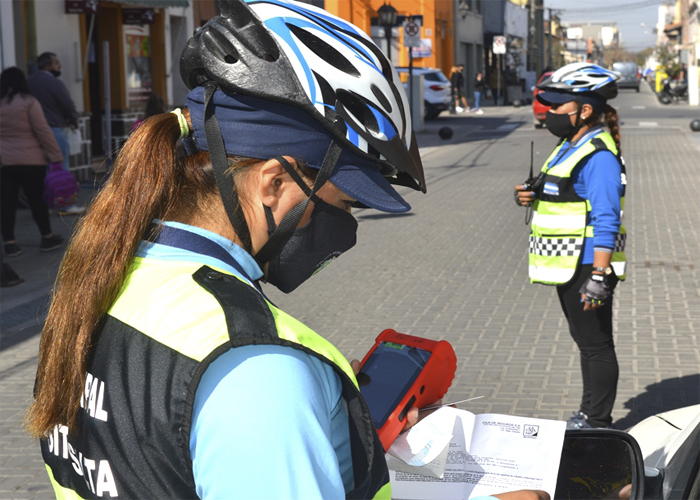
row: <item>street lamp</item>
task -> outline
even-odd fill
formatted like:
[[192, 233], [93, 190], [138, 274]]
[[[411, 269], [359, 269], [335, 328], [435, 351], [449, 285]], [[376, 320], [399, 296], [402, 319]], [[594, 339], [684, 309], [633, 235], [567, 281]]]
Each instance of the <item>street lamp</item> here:
[[463, 20], [467, 15], [470, 9], [467, 0], [459, 0], [458, 10]]
[[397, 10], [389, 4], [384, 3], [377, 11], [379, 18], [379, 24], [384, 27], [386, 42], [387, 40], [387, 57], [390, 63], [391, 61], [391, 50], [392, 28], [396, 25], [397, 15]]

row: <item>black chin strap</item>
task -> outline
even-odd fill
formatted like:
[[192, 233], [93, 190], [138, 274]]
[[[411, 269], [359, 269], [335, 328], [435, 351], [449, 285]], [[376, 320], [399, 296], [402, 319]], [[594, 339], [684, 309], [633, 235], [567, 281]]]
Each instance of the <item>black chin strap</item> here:
[[582, 96], [578, 94], [577, 99], [577, 112], [575, 121], [576, 127], [576, 132], [578, 132], [583, 125], [583, 123], [579, 123], [581, 115], [582, 109]]
[[330, 178], [332, 172], [336, 165], [342, 150], [341, 146], [333, 139], [329, 147], [320, 170], [317, 176], [312, 189], [306, 184], [292, 166], [281, 156], [276, 158], [308, 197], [305, 200], [293, 207], [283, 218], [279, 225], [275, 227], [271, 212], [267, 206], [265, 211], [269, 229], [272, 231], [268, 240], [254, 257], [261, 268], [276, 255], [297, 227], [307, 208], [310, 201], [318, 200], [316, 193]]
[[219, 88], [215, 82], [209, 82], [205, 84], [204, 101], [204, 129], [216, 182], [226, 213], [235, 232], [247, 252], [252, 254], [252, 246], [250, 232], [236, 190], [232, 176], [229, 172], [229, 165], [223, 140], [217, 118], [214, 114], [214, 106], [210, 105], [214, 92]]

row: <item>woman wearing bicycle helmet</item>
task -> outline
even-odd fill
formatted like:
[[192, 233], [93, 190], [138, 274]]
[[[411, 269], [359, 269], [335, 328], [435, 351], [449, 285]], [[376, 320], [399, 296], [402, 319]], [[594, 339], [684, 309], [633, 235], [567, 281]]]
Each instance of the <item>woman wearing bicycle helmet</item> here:
[[[425, 191], [425, 182], [402, 85], [394, 69], [365, 33], [317, 8], [278, 0], [256, 1], [220, 1], [220, 13], [196, 33], [183, 52], [180, 68], [190, 89], [186, 110], [150, 117], [132, 134], [116, 161], [109, 180], [84, 217], [66, 252], [42, 337], [34, 403], [28, 412], [27, 427], [37, 438], [58, 498], [390, 498], [389, 477], [382, 446], [357, 386], [354, 369], [332, 344], [269, 302], [260, 287], [261, 279], [289, 293], [355, 243], [357, 223], [350, 212], [355, 203], [387, 212], [404, 212], [411, 208], [389, 183], [399, 183]], [[416, 408], [410, 410], [407, 422], [417, 421]]]
[[[625, 249], [626, 232], [621, 222], [626, 185], [625, 168], [620, 152], [619, 116], [607, 101], [617, 95], [616, 74], [590, 63], [573, 63], [558, 70], [538, 86], [544, 90], [536, 99], [550, 107], [545, 122], [549, 131], [561, 139], [531, 186], [516, 185], [516, 203], [523, 206], [534, 206], [529, 248], [529, 273], [531, 282], [555, 285], [561, 305], [568, 322], [571, 335], [579, 348], [583, 385], [583, 394], [580, 408], [568, 422], [570, 428], [610, 427], [619, 371], [614, 347], [612, 327], [612, 308], [613, 294], [617, 281], [625, 279]], [[603, 123], [607, 124], [609, 132], [602, 128]]]

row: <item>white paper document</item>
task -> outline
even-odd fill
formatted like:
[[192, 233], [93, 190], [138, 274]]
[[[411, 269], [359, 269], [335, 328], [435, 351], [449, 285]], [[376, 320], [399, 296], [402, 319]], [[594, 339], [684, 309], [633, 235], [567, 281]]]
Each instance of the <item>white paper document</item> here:
[[[565, 432], [566, 422], [496, 414], [475, 415], [468, 411], [442, 407], [438, 412], [448, 412], [455, 417], [450, 444], [438, 454], [428, 445], [431, 456], [437, 455], [434, 461], [445, 463], [428, 463], [416, 469], [387, 454], [394, 499], [409, 500], [464, 500], [475, 497], [522, 489], [538, 489], [547, 491], [553, 499]], [[449, 422], [450, 418], [442, 417], [438, 421]], [[423, 453], [414, 446], [413, 452]], [[446, 431], [441, 429], [441, 436]], [[413, 464], [420, 464], [420, 459]]]

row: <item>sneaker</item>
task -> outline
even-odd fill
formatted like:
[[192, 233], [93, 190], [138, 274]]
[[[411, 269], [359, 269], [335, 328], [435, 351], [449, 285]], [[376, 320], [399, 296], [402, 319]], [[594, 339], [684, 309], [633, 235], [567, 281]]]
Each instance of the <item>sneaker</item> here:
[[87, 208], [75, 205], [71, 205], [71, 206], [60, 209], [57, 212], [58, 215], [80, 215], [84, 213], [86, 209]]
[[42, 252], [46, 252], [54, 250], [60, 247], [63, 241], [63, 239], [59, 234], [55, 234], [47, 239], [42, 237], [40, 245], [40, 249]]
[[7, 257], [14, 257], [18, 256], [23, 253], [22, 249], [15, 243], [7, 243], [5, 244], [4, 245], [4, 250]]
[[475, 111], [476, 114], [480, 114], [480, 115], [484, 113], [483, 110], [479, 109]]
[[592, 426], [587, 423], [587, 417], [584, 413], [579, 410], [579, 411], [573, 413], [573, 416], [567, 421], [566, 428], [569, 429], [577, 429], [592, 428]]
[[461, 107], [457, 107], [455, 108], [456, 112], [460, 113], [465, 111], [464, 108]]
[[0, 287], [10, 287], [15, 286], [25, 281], [20, 277], [17, 274], [8, 264], [4, 263], [2, 265], [2, 270], [0, 274]]
[[584, 413], [580, 411], [575, 412], [571, 418], [567, 422], [566, 429], [613, 429], [612, 425], [605, 427], [597, 427], [593, 426], [587, 422], [587, 417]]
[[465, 113], [469, 113], [471, 112], [471, 108], [466, 108], [465, 111]]

